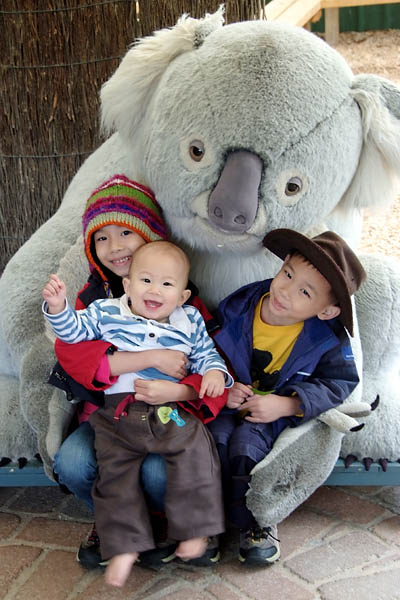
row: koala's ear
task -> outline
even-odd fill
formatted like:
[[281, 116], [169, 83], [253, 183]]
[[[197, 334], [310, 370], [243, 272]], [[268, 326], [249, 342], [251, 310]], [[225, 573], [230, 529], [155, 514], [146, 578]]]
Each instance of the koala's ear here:
[[223, 25], [224, 21], [223, 13], [224, 9], [222, 4], [218, 11], [212, 14], [208, 14], [202, 19], [194, 19], [185, 14], [181, 17], [173, 28], [167, 28], [156, 32], [152, 35], [138, 40], [127, 53], [118, 68], [108, 81], [101, 88], [101, 119], [103, 131], [108, 134], [118, 130], [122, 136], [132, 138], [137, 126], [143, 119], [150, 100], [162, 75], [171, 61], [181, 54], [195, 49], [201, 45], [206, 37], [213, 31]]
[[362, 208], [371, 206], [388, 206], [395, 199], [398, 189], [400, 166], [400, 88], [390, 81], [375, 75], [359, 75], [354, 78], [352, 89], [352, 96], [359, 106], [362, 118], [363, 140], [363, 145], [357, 170], [351, 183], [339, 206], [347, 208]]

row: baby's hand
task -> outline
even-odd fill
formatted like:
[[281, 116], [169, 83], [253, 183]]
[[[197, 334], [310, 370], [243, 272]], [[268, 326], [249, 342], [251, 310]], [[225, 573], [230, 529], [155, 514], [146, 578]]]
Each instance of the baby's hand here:
[[199, 398], [203, 398], [205, 394], [211, 397], [215, 397], [220, 396], [224, 392], [225, 386], [225, 377], [223, 372], [216, 369], [211, 369], [204, 374], [201, 385], [199, 394]]
[[254, 396], [250, 385], [246, 385], [239, 382], [235, 382], [232, 388], [230, 388], [228, 394], [227, 407], [232, 409], [236, 409], [240, 407], [249, 397]]
[[65, 308], [66, 290], [66, 286], [64, 282], [56, 275], [52, 274], [48, 282], [42, 291], [42, 295], [43, 299], [47, 302], [48, 308], [48, 312], [51, 314], [57, 314], [61, 312]]

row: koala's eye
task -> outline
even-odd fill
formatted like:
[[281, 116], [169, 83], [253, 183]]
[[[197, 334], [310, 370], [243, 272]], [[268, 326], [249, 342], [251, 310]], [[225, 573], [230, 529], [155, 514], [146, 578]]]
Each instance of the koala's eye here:
[[309, 181], [306, 173], [295, 167], [291, 167], [280, 172], [277, 176], [275, 184], [277, 199], [282, 206], [289, 207], [293, 207], [307, 194], [309, 187]]
[[293, 196], [299, 193], [302, 189], [303, 185], [302, 180], [298, 177], [291, 177], [287, 182], [285, 188], [285, 195], [288, 196]]
[[189, 150], [190, 157], [196, 162], [200, 162], [203, 159], [205, 152], [204, 144], [200, 141], [199, 140], [195, 140], [190, 143]]

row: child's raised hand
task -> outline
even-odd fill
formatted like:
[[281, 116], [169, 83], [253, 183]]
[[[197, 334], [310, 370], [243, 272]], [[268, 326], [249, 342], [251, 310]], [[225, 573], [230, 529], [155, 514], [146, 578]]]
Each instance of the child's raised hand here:
[[249, 397], [254, 396], [250, 385], [246, 385], [239, 382], [235, 382], [232, 388], [229, 389], [228, 394], [227, 407], [232, 409], [236, 409], [240, 407]]
[[64, 282], [56, 275], [52, 274], [48, 282], [43, 289], [42, 294], [43, 299], [47, 302], [48, 308], [48, 312], [51, 314], [56, 314], [60, 312], [65, 308], [66, 290], [66, 286]]
[[205, 394], [211, 397], [215, 397], [220, 396], [224, 392], [225, 386], [225, 376], [223, 372], [216, 369], [211, 369], [205, 373], [202, 379], [199, 395], [199, 398], [203, 398]]

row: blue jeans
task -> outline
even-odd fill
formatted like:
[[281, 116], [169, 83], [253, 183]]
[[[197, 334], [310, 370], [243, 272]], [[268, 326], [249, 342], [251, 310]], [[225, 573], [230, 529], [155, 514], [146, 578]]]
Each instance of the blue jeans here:
[[[87, 504], [93, 512], [93, 504], [91, 493], [92, 487], [97, 475], [97, 465], [94, 447], [94, 431], [89, 422], [84, 422], [66, 438], [54, 459], [54, 470], [58, 477], [60, 483], [64, 485], [76, 496]], [[164, 459], [160, 455], [148, 454], [141, 467], [141, 483], [148, 500], [150, 508], [159, 511], [163, 511], [166, 485], [166, 472]]]

